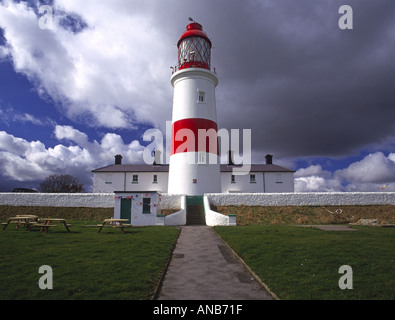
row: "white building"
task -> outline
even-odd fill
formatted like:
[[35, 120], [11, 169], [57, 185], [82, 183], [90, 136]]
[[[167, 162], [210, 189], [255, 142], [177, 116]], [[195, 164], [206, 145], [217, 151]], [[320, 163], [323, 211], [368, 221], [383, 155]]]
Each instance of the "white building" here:
[[[169, 165], [124, 164], [120, 160], [120, 156], [116, 157], [116, 164], [93, 170], [93, 193], [111, 193], [116, 191], [129, 192], [153, 192], [168, 193]], [[294, 192], [294, 171], [274, 164], [273, 165], [271, 156], [267, 156], [266, 164], [252, 164], [249, 174], [243, 175], [232, 175], [233, 165], [220, 165], [221, 187], [221, 193], [290, 193]]]

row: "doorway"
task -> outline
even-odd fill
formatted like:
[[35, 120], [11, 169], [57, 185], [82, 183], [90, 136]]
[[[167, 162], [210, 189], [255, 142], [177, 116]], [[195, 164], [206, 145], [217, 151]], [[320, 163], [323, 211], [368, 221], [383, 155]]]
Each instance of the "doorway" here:
[[121, 219], [128, 219], [128, 222], [130, 225], [131, 221], [131, 209], [132, 199], [121, 199]]

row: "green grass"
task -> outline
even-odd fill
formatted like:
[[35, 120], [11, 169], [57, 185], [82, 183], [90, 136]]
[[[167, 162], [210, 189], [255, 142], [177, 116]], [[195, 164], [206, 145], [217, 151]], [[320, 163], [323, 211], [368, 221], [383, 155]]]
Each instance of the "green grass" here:
[[[347, 300], [360, 299], [370, 299], [391, 300], [395, 299], [395, 253], [394, 248], [395, 228], [357, 227], [357, 231], [351, 232], [330, 232], [311, 228], [277, 225], [272, 226], [258, 225], [232, 227], [214, 227], [215, 231], [230, 245], [247, 264], [269, 287], [281, 299], [287, 299], [308, 300], [312, 299], [321, 300], [328, 299], [332, 300], [343, 299]], [[353, 273], [353, 290], [341, 290], [338, 285], [339, 280], [342, 275], [337, 272], [342, 265], [348, 265], [352, 267]]]
[[[2, 223], [7, 217], [19, 214], [35, 214], [41, 216], [66, 218], [73, 226], [69, 234], [61, 225], [50, 230], [48, 234], [37, 231], [27, 232], [23, 227], [17, 230], [11, 225], [4, 231], [0, 230], [0, 300], [53, 300], [122, 300], [151, 299], [178, 236], [180, 229], [168, 227], [147, 227], [126, 229], [123, 235], [119, 229], [103, 229], [99, 235], [96, 228], [84, 228], [83, 225], [94, 224], [112, 216], [114, 209], [13, 207], [0, 206], [0, 215]], [[330, 232], [309, 228], [302, 228], [286, 225], [296, 222], [287, 218], [297, 213], [302, 222], [328, 223], [325, 208], [281, 208], [275, 212], [270, 208], [254, 208], [249, 211], [241, 208], [237, 218], [245, 217], [248, 226], [214, 228], [280, 299], [308, 300], [313, 299], [395, 299], [395, 254], [394, 250], [395, 228], [357, 227], [355, 232]], [[352, 208], [342, 208], [347, 220], [357, 216], [385, 218], [388, 223], [393, 221], [393, 207], [368, 207]], [[41, 265], [50, 265], [53, 269], [54, 290], [41, 290], [37, 284], [41, 276], [38, 272]], [[339, 290], [338, 282], [341, 276], [338, 272], [341, 265], [350, 265], [353, 270], [353, 290]], [[282, 225], [256, 225], [263, 219], [268, 224], [277, 221]], [[231, 213], [238, 208], [231, 208]]]
[[[70, 221], [73, 225], [71, 233], [67, 233], [65, 229], [61, 226], [52, 229], [46, 234], [36, 230], [29, 232], [22, 228], [17, 230], [11, 225], [4, 231], [0, 230], [0, 300], [56, 300], [98, 300], [102, 299], [111, 300], [129, 300], [150, 299], [154, 293], [167, 261], [171, 254], [180, 229], [168, 227], [140, 227], [125, 229], [125, 235], [118, 229], [103, 229], [99, 235], [96, 228], [84, 228], [83, 225], [97, 223], [97, 221], [82, 222], [78, 221]], [[43, 265], [50, 265], [53, 270], [53, 290], [41, 290], [37, 284], [41, 276], [38, 269]]]

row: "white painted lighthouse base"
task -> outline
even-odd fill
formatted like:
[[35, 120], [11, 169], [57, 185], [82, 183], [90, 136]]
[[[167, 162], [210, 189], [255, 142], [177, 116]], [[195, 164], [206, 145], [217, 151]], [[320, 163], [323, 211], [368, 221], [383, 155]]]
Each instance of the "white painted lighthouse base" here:
[[206, 225], [211, 226], [235, 226], [237, 225], [236, 220], [236, 215], [229, 215], [227, 216], [217, 212], [211, 210], [208, 196], [204, 196], [204, 205], [205, 211]]
[[168, 194], [185, 194], [191, 196], [201, 196], [207, 193], [221, 193], [220, 165], [218, 160], [218, 156], [213, 154], [207, 153], [207, 164], [200, 164], [197, 159], [198, 153], [194, 152], [187, 152], [183, 153], [179, 153], [175, 154], [170, 157], [169, 172], [169, 177]]

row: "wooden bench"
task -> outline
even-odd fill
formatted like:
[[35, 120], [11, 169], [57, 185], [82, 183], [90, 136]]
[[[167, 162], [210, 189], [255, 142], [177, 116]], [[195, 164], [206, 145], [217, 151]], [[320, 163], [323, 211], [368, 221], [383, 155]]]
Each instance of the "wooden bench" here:
[[47, 224], [38, 223], [31, 226], [32, 227], [39, 227], [41, 228], [40, 232], [45, 231], [45, 233], [47, 233], [49, 229], [49, 228], [53, 227], [57, 227], [57, 225]]
[[45, 229], [46, 233], [51, 226], [57, 227], [56, 226], [51, 224], [51, 222], [56, 222], [61, 224], [65, 227], [68, 232], [70, 232], [69, 226], [70, 228], [72, 225], [67, 223], [65, 219], [59, 218], [42, 218], [40, 219], [40, 223], [42, 226], [43, 224], [41, 232], [42, 231]]
[[129, 220], [127, 219], [105, 219], [102, 224], [92, 225], [86, 225], [83, 227], [95, 227], [99, 228], [98, 233], [100, 233], [103, 228], [120, 228], [122, 233], [124, 234], [124, 229], [127, 228], [134, 227], [130, 224], [123, 224], [123, 222], [127, 222]]
[[31, 226], [38, 223], [37, 220], [36, 216], [15, 216], [17, 217], [12, 217], [8, 219], [8, 222], [0, 224], [4, 226], [3, 230], [4, 230], [8, 227], [7, 226], [11, 224], [16, 225], [16, 229], [18, 229], [20, 226], [25, 227], [26, 227], [29, 231]]

